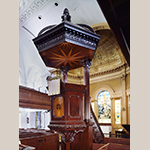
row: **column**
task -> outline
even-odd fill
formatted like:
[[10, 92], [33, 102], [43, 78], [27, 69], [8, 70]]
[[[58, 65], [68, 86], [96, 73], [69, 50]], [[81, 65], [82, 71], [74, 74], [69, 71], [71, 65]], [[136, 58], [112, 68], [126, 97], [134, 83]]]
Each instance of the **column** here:
[[82, 66], [83, 64], [84, 70], [84, 85], [88, 86], [87, 87], [87, 89], [85, 93], [85, 98], [84, 96], [85, 100], [84, 102], [85, 114], [85, 121], [87, 126], [83, 134], [84, 138], [85, 136], [85, 141], [87, 141], [87, 143], [85, 147], [86, 150], [92, 150], [93, 138], [93, 130], [92, 126], [93, 124], [90, 119], [90, 113], [91, 115], [90, 108], [90, 90], [89, 77], [89, 73], [90, 65], [92, 64], [91, 60], [88, 59], [81, 62]]
[[90, 118], [90, 90], [89, 77], [89, 73], [90, 65], [92, 64], [91, 60], [88, 59], [81, 62], [82, 66], [83, 64], [84, 70], [84, 85], [88, 86], [87, 87], [87, 89], [85, 93], [85, 104], [84, 102], [85, 106], [84, 109], [85, 107], [85, 118], [86, 122], [89, 122]]
[[111, 100], [111, 122], [112, 128], [115, 128], [115, 99], [114, 98], [110, 98]]
[[127, 92], [128, 102], [128, 120], [127, 124], [130, 124], [130, 94], [131, 93]]
[[122, 110], [121, 114], [122, 112], [121, 119], [121, 124], [127, 124], [127, 109], [126, 94], [126, 74], [122, 74], [121, 78], [122, 86], [122, 94], [121, 107], [121, 112]]

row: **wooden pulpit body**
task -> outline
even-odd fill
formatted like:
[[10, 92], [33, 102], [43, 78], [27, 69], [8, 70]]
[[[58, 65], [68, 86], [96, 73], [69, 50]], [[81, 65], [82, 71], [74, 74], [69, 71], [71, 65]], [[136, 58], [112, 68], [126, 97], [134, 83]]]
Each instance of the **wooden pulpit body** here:
[[[60, 94], [51, 96], [52, 97], [51, 102], [51, 108], [52, 106], [51, 113], [51, 121], [48, 127], [52, 130], [55, 131], [56, 131], [61, 134], [61, 139], [65, 144], [66, 142], [66, 147], [72, 142], [73, 142], [75, 135], [80, 132], [83, 132], [86, 127], [86, 125], [83, 119], [83, 97], [84, 93], [86, 90], [86, 86], [82, 85], [78, 85], [74, 84], [66, 83], [61, 82], [60, 88], [61, 87], [60, 92], [61, 90]], [[71, 146], [68, 146], [68, 150], [69, 148]]]

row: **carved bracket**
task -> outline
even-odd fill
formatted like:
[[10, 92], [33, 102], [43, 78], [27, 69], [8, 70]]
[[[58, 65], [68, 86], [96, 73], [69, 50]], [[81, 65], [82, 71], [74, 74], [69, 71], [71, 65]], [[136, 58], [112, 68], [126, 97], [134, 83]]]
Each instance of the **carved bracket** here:
[[64, 143], [68, 143], [69, 141], [69, 143], [73, 142], [76, 135], [77, 134], [80, 132], [83, 132], [85, 130], [81, 129], [83, 130], [80, 130], [76, 131], [78, 130], [66, 131], [61, 131], [60, 133], [62, 137], [63, 138], [61, 138]]
[[70, 125], [55, 124], [50, 124], [48, 127], [54, 132], [56, 131], [60, 133], [62, 137], [62, 141], [65, 143], [66, 143], [70, 142], [69, 143], [73, 142], [75, 135], [79, 133], [79, 132], [83, 132], [86, 127], [86, 125], [84, 124]]

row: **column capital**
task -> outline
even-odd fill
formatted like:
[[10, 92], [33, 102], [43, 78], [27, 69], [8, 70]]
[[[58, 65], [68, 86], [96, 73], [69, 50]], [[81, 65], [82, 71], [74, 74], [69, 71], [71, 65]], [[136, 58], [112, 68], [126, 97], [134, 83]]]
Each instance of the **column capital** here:
[[67, 66], [62, 66], [60, 69], [64, 74], [68, 74], [67, 73], [69, 70]]
[[92, 65], [92, 61], [89, 59], [85, 59], [87, 60], [83, 60], [80, 62], [83, 67], [86, 68], [87, 67], [88, 68]]

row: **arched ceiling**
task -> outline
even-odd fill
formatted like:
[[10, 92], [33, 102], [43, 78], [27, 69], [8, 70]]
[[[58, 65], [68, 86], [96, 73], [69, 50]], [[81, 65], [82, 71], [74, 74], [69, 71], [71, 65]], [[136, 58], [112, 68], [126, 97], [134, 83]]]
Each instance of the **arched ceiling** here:
[[[106, 72], [110, 72], [110, 71], [115, 69], [121, 66], [126, 63], [125, 59], [117, 42], [111, 30], [109, 29], [101, 29], [95, 32], [101, 36], [101, 37], [96, 51], [94, 56], [92, 60], [92, 64], [90, 67], [90, 75], [91, 77], [95, 75], [96, 74], [98, 74]], [[83, 68], [77, 68], [79, 69], [70, 70], [68, 74], [72, 76], [83, 76]]]

